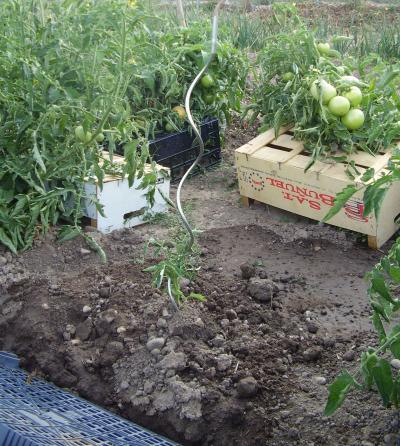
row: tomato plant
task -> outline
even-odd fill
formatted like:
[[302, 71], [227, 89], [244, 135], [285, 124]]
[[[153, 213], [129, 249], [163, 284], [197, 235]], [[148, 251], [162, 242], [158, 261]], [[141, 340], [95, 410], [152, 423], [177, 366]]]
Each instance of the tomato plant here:
[[[279, 33], [266, 40], [265, 48], [258, 55], [253, 102], [247, 109], [244, 116], [252, 122], [261, 118], [260, 132], [273, 127], [277, 133], [281, 126], [292, 125], [295, 137], [303, 141], [305, 148], [312, 156], [308, 168], [318, 159], [331, 158], [342, 161], [347, 158], [346, 154], [361, 150], [374, 154], [391, 146], [400, 136], [398, 123], [400, 119], [399, 76], [400, 71], [398, 67], [384, 63], [375, 55], [363, 60], [345, 59], [336, 51], [332, 52], [328, 43], [317, 43], [314, 34], [298, 19], [292, 30]], [[288, 71], [294, 74], [292, 78], [287, 76]], [[350, 74], [358, 72], [357, 76]]]
[[[95, 176], [100, 184], [105, 173], [101, 143], [106, 143], [112, 151], [117, 143], [124, 145], [128, 160], [125, 173], [132, 183], [134, 176], [145, 178], [143, 166], [146, 161], [146, 142], [138, 133], [126, 97], [126, 87], [131, 81], [131, 71], [128, 59], [133, 52], [131, 48], [144, 25], [144, 12], [138, 7], [126, 14], [127, 2], [120, 0], [105, 0], [81, 2], [67, 2], [7, 0], [2, 3], [0, 20], [8, 26], [1, 29], [0, 54], [0, 241], [14, 252], [31, 246], [35, 238], [62, 217], [70, 223], [61, 232], [61, 239], [67, 239], [82, 232], [78, 224], [82, 215], [81, 202], [84, 197], [84, 181], [89, 176]], [[85, 234], [89, 243], [103, 255], [101, 248]], [[140, 155], [134, 150], [140, 142], [143, 149]]]

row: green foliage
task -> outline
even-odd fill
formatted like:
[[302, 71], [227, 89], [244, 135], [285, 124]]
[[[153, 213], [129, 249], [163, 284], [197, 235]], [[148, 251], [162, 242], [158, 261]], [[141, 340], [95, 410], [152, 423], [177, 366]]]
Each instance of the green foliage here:
[[[34, 239], [62, 218], [70, 222], [74, 230], [69, 232], [69, 237], [78, 233], [77, 224], [81, 216], [81, 201], [84, 197], [83, 185], [86, 178], [94, 176], [101, 182], [104, 172], [102, 165], [102, 147], [95, 141], [98, 134], [104, 131], [107, 144], [112, 148], [116, 143], [125, 144], [139, 136], [134, 122], [128, 119], [130, 106], [126, 96], [126, 87], [132, 79], [127, 48], [144, 27], [144, 16], [140, 9], [130, 9], [124, 1], [106, 0], [84, 2], [35, 0], [31, 2], [19, 0], [3, 1], [0, 13], [1, 23], [8, 23], [0, 32], [0, 216], [1, 242], [14, 252], [30, 247]], [[75, 136], [75, 130], [80, 124], [90, 137], [83, 142]], [[143, 159], [139, 158], [137, 164], [138, 177], [143, 176]], [[120, 114], [118, 121], [113, 118]]]
[[[143, 168], [149, 160], [148, 138], [164, 131], [167, 123], [175, 131], [185, 126], [186, 122], [170, 109], [181, 103], [188, 86], [207, 58], [209, 28], [200, 23], [190, 29], [177, 29], [171, 22], [150, 16], [135, 2], [124, 0], [53, 1], [49, 0], [4, 0], [0, 11], [0, 21], [7, 24], [0, 31], [0, 242], [14, 252], [30, 247], [35, 239], [62, 218], [75, 229], [70, 234], [76, 235], [82, 213], [81, 204], [85, 196], [83, 182], [89, 178], [98, 181], [101, 188], [105, 172], [116, 170], [111, 158], [117, 146], [123, 147], [127, 163], [120, 173], [132, 184], [135, 178], [142, 179], [142, 187], [152, 205], [157, 181], [154, 171]], [[195, 93], [193, 103], [194, 115], [199, 122], [207, 115], [217, 116], [225, 123], [232, 110], [239, 110], [247, 71], [246, 59], [228, 43], [222, 43], [218, 50], [218, 56], [210, 70], [217, 81], [211, 93], [217, 98], [211, 105], [203, 101], [204, 91], [199, 87]], [[104, 159], [103, 145], [111, 154]]]
[[[399, 407], [400, 373], [392, 368], [385, 357], [390, 353], [396, 358], [400, 359], [400, 325], [398, 321], [400, 310], [400, 300], [397, 295], [400, 283], [400, 238], [398, 238], [389, 251], [380, 261], [367, 276], [369, 283], [368, 295], [371, 308], [371, 319], [378, 336], [379, 347], [370, 349], [361, 356], [360, 368], [354, 376], [362, 375], [361, 388], [368, 389], [375, 386], [380, 394], [385, 407]], [[389, 164], [386, 174], [365, 185], [364, 201], [366, 213], [374, 212], [378, 214], [385, 192], [390, 184], [400, 179], [400, 153], [396, 150]], [[329, 416], [340, 406], [348, 392], [356, 386], [349, 381], [347, 388], [343, 384], [342, 374], [341, 374], [330, 388], [330, 392], [325, 412]], [[353, 188], [349, 188], [338, 195], [335, 207], [339, 207], [345, 203]], [[373, 173], [367, 171], [364, 175], [364, 181], [371, 180]], [[342, 393], [338, 392], [336, 388], [343, 389]]]
[[[169, 216], [161, 218], [157, 213], [154, 217], [148, 216], [147, 219], [151, 222], [165, 224], [170, 230], [170, 236], [168, 240], [161, 240], [151, 239], [145, 249], [147, 255], [149, 248], [152, 248], [154, 259], [160, 259], [159, 263], [146, 268], [145, 271], [152, 273], [153, 281], [153, 285], [157, 288], [162, 289], [168, 293], [168, 283], [170, 284], [171, 294], [178, 306], [188, 299], [192, 299], [204, 302], [205, 298], [202, 294], [192, 293], [187, 297], [181, 289], [181, 279], [187, 279], [192, 280], [195, 276], [198, 269], [198, 258], [200, 251], [196, 242], [192, 249], [188, 250], [188, 245], [189, 237], [186, 231], [181, 224], [179, 217], [175, 208], [173, 207]], [[185, 205], [185, 214], [187, 215], [191, 208]], [[199, 231], [195, 231], [196, 236]]]
[[[170, 22], [164, 22], [162, 27], [148, 29], [147, 35], [143, 39], [147, 50], [145, 69], [142, 62], [135, 57], [136, 63], [142, 68], [134, 77], [136, 82], [129, 86], [128, 93], [131, 99], [136, 121], [140, 122], [145, 131], [146, 135], [154, 136], [157, 132], [165, 132], [166, 125], [177, 132], [188, 124], [172, 111], [173, 107], [182, 104], [188, 88], [199, 71], [209, 59], [210, 39], [211, 31], [208, 17], [207, 21], [194, 21], [187, 30], [175, 26]], [[198, 123], [206, 116], [214, 116], [219, 118], [222, 123], [229, 121], [232, 110], [239, 111], [244, 94], [244, 90], [248, 69], [246, 57], [229, 43], [225, 41], [219, 44], [216, 57], [209, 69], [209, 74], [215, 79], [215, 84], [212, 89], [207, 89], [197, 86], [193, 94], [191, 110]], [[210, 94], [216, 99], [211, 103], [207, 103], [205, 96]]]
[[[378, 56], [374, 55], [363, 61], [345, 60], [336, 52], [331, 52], [327, 55], [321, 55], [317, 48], [315, 35], [298, 19], [296, 25], [266, 40], [264, 49], [260, 52], [257, 64], [260, 68], [257, 74], [254, 101], [247, 109], [246, 113], [250, 114], [250, 121], [254, 122], [260, 115], [262, 122], [260, 132], [272, 127], [277, 131], [280, 127], [289, 124], [294, 126], [295, 137], [303, 141], [305, 148], [311, 155], [311, 161], [307, 169], [318, 159], [335, 156], [338, 151], [343, 155], [350, 154], [357, 150], [362, 150], [373, 154], [391, 146], [396, 139], [400, 138], [400, 98], [398, 93], [399, 77], [399, 67], [385, 64]], [[350, 75], [357, 70], [363, 75], [363, 82], [358, 82], [363, 94], [361, 108], [365, 115], [365, 123], [360, 129], [352, 131], [347, 129], [339, 117], [334, 116], [323, 103], [322, 95], [319, 99], [314, 98], [310, 90], [314, 81], [318, 87], [322, 80], [336, 87], [337, 94], [345, 94], [350, 88], [350, 84], [340, 79], [344, 75]], [[287, 73], [291, 73], [291, 78], [287, 78]]]

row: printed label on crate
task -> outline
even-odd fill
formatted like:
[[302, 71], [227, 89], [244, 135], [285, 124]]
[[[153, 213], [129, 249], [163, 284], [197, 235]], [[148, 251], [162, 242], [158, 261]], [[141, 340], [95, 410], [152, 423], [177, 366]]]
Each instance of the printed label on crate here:
[[[296, 183], [292, 180], [280, 177], [274, 172], [262, 172], [247, 168], [239, 167], [239, 177], [242, 182], [249, 186], [255, 192], [259, 193], [264, 191], [273, 190], [281, 192], [281, 198], [302, 206], [305, 206], [312, 210], [327, 212], [326, 207], [333, 207], [335, 195], [318, 190], [317, 186], [304, 183]], [[368, 223], [368, 217], [363, 216], [364, 206], [362, 200], [350, 199], [344, 207], [344, 215], [350, 219], [363, 223]]]

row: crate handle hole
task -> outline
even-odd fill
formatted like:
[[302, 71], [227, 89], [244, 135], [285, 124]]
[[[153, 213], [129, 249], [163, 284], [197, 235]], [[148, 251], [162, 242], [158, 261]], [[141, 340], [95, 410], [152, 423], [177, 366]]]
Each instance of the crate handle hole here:
[[147, 208], [148, 207], [144, 207], [140, 209], [139, 210], [126, 213], [123, 216], [123, 218], [125, 222], [130, 220], [136, 217], [138, 217], [142, 215], [146, 212]]

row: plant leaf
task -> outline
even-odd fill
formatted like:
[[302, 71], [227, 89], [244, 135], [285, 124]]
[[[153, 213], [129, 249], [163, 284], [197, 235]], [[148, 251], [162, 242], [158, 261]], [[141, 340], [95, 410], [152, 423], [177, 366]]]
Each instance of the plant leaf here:
[[381, 358], [377, 363], [372, 369], [372, 373], [375, 383], [382, 398], [384, 406], [387, 407], [390, 405], [394, 385], [393, 382], [392, 372], [390, 364], [386, 360]]
[[353, 377], [345, 369], [328, 388], [329, 392], [328, 400], [324, 410], [324, 415], [329, 416], [333, 414], [343, 403], [349, 391], [353, 388], [357, 386], [357, 383]]
[[358, 190], [355, 185], [347, 185], [342, 191], [337, 194], [334, 200], [334, 204], [333, 206], [321, 221], [326, 222], [329, 220], [339, 212], [344, 206], [347, 202]]

